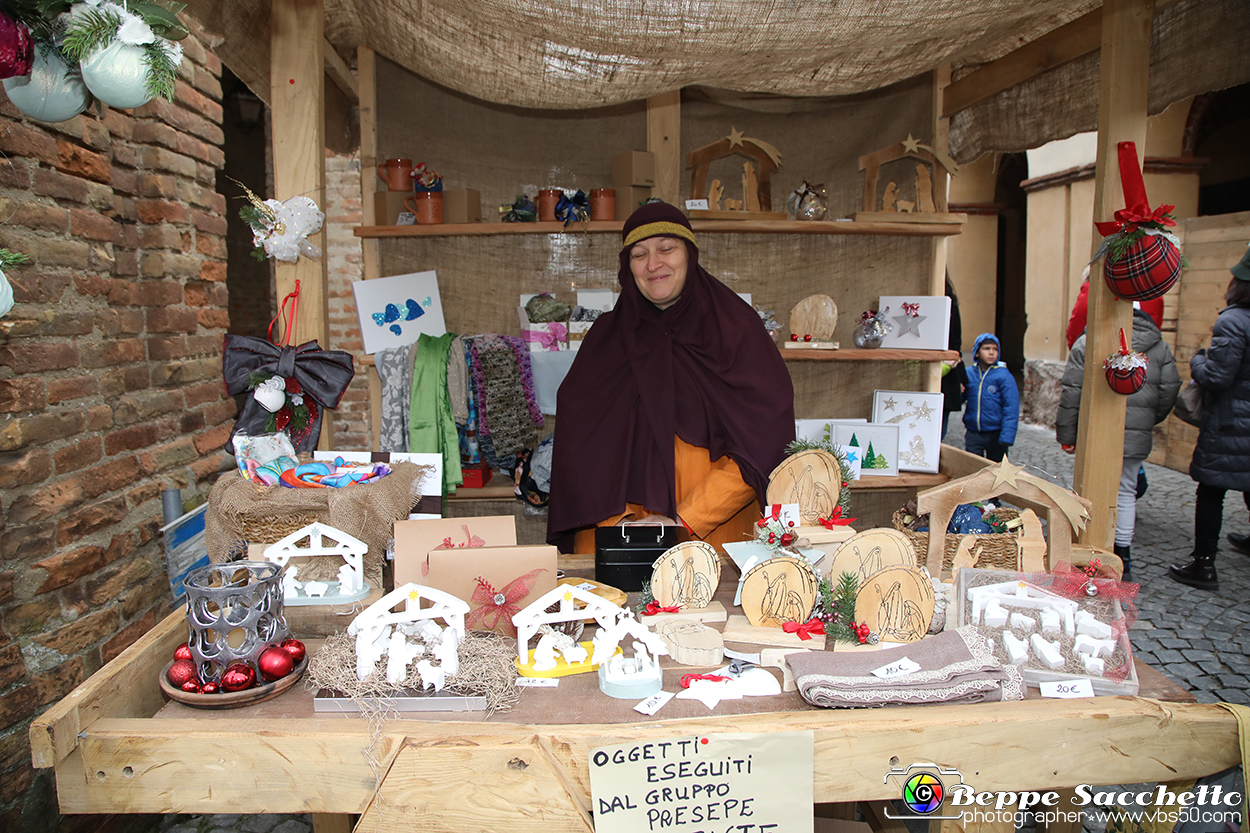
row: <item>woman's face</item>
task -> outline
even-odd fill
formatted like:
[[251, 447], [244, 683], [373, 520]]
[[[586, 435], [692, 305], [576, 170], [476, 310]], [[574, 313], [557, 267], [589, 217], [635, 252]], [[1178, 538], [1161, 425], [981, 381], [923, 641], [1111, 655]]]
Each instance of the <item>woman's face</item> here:
[[631, 272], [642, 295], [660, 309], [666, 309], [676, 303], [683, 290], [686, 279], [688, 255], [685, 243], [679, 238], [659, 236], [645, 239], [635, 244], [629, 251], [629, 261]]

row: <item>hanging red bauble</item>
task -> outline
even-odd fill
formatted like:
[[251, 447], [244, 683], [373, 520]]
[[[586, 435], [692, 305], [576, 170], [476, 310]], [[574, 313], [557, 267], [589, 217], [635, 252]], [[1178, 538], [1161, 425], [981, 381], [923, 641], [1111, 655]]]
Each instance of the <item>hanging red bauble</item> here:
[[288, 638], [281, 643], [281, 647], [290, 654], [296, 665], [306, 657], [306, 646], [300, 641], [293, 638]]
[[1108, 385], [1114, 392], [1124, 395], [1130, 395], [1138, 391], [1144, 384], [1146, 378], [1148, 361], [1144, 354], [1132, 351], [1128, 345], [1124, 330], [1120, 329], [1121, 350], [1107, 357], [1103, 365]]
[[171, 666], [167, 674], [170, 683], [176, 687], [180, 688], [188, 681], [198, 679], [197, 670], [195, 665], [190, 659], [177, 659]]
[[27, 26], [6, 14], [0, 12], [0, 79], [29, 75], [32, 69], [34, 54], [33, 43]]
[[1176, 207], [1172, 205], [1160, 205], [1152, 210], [1149, 204], [1134, 142], [1122, 142], [1117, 145], [1119, 171], [1126, 207], [1115, 212], [1113, 222], [1095, 222], [1098, 231], [1104, 238], [1095, 257], [1104, 257], [1103, 272], [1107, 287], [1119, 298], [1130, 301], [1145, 301], [1160, 297], [1175, 285], [1182, 271], [1182, 259], [1178, 238], [1167, 230], [1177, 224], [1171, 213]]
[[1104, 262], [1104, 279], [1113, 293], [1121, 299], [1140, 302], [1162, 297], [1177, 283], [1182, 271], [1181, 252], [1171, 240], [1158, 235], [1145, 235], [1133, 242], [1122, 256], [1113, 262], [1109, 256]]
[[268, 682], [272, 682], [288, 675], [293, 671], [295, 662], [290, 653], [278, 646], [272, 646], [261, 653], [258, 659], [261, 677]]
[[177, 660], [184, 660], [191, 661], [193, 658], [188, 644], [184, 644], [177, 647], [174, 653], [174, 658]]
[[237, 664], [229, 666], [221, 677], [220, 685], [223, 691], [234, 692], [249, 689], [255, 682], [255, 673], [251, 667], [244, 664]]

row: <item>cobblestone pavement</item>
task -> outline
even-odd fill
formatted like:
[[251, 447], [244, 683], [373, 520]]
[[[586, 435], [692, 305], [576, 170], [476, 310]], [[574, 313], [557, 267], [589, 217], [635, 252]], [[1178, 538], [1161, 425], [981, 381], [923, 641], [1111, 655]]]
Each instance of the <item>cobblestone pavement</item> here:
[[[1134, 578], [1141, 583], [1136, 621], [1130, 635], [1136, 655], [1193, 692], [1200, 702], [1250, 703], [1250, 661], [1243, 646], [1250, 633], [1250, 558], [1223, 544], [1217, 560], [1220, 588], [1217, 592], [1202, 591], [1173, 582], [1167, 575], [1168, 564], [1185, 562], [1192, 547], [1195, 484], [1187, 474], [1146, 463], [1149, 490], [1139, 503], [1132, 557]], [[160, 833], [312, 833], [311, 815], [166, 815], [159, 827]], [[1071, 487], [1074, 457], [1063, 453], [1049, 429], [1024, 425], [1010, 453], [1013, 462], [1030, 465], [1030, 471]], [[1240, 495], [1231, 492], [1226, 503], [1223, 532], [1250, 533], [1250, 522]], [[963, 429], [955, 417], [945, 442], [963, 448]], [[1090, 819], [1085, 826], [1089, 833], [1100, 833], [1104, 827]]]

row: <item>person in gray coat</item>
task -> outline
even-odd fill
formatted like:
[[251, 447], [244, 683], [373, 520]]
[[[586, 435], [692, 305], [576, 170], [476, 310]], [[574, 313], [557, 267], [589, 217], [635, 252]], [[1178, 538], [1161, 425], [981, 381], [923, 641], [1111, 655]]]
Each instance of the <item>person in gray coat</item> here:
[[1240, 491], [1250, 509], [1250, 425], [1250, 319], [1250, 254], [1249, 250], [1239, 264], [1231, 269], [1233, 277], [1225, 294], [1226, 308], [1217, 315], [1209, 350], [1199, 350], [1190, 361], [1191, 376], [1204, 391], [1203, 416], [1189, 474], [1197, 482], [1195, 516], [1195, 546], [1188, 564], [1170, 566], [1168, 575], [1177, 582], [1207, 590], [1219, 589], [1215, 563], [1222, 523], [1224, 498], [1228, 490]]
[[[1145, 354], [1148, 363], [1145, 381], [1141, 389], [1127, 397], [1121, 479], [1118, 494], [1114, 549], [1124, 564], [1124, 580], [1131, 580], [1131, 547], [1135, 526], [1138, 472], [1152, 448], [1154, 426], [1166, 419], [1173, 407], [1180, 387], [1180, 379], [1172, 352], [1163, 340], [1159, 329], [1148, 314], [1136, 308], [1134, 312], [1131, 344], [1133, 350]], [[1075, 449], [1085, 360], [1086, 336], [1082, 334], [1072, 346], [1062, 380], [1062, 389], [1056, 421], [1056, 438], [1066, 452], [1073, 453]]]

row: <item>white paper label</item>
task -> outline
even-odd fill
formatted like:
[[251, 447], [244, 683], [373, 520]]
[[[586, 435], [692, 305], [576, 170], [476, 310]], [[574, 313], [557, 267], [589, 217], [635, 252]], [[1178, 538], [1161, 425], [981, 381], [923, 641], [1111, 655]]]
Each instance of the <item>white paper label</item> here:
[[1081, 698], [1094, 697], [1091, 680], [1086, 679], [1041, 682], [1039, 686], [1042, 697], [1053, 698]]
[[398, 214], [396, 222], [397, 226], [416, 225], [416, 216], [414, 213], [405, 211]]
[[907, 657], [902, 657], [895, 661], [874, 670], [870, 673], [883, 679], [887, 679], [913, 673], [921, 668], [919, 664]]
[[675, 694], [667, 691], [661, 691], [634, 706], [634, 710], [649, 716], [654, 714], [675, 696]]
[[727, 659], [737, 659], [756, 664], [761, 664], [761, 657], [760, 653], [746, 653], [733, 650], [726, 648], [724, 651], [724, 657]]
[[575, 586], [579, 589], [581, 589], [592, 593], [596, 590], [596, 586], [592, 584], [584, 582]]
[[708, 200], [704, 199], [693, 199], [684, 201], [686, 210], [708, 210], [709, 207]]
[[516, 687], [548, 687], [553, 688], [558, 686], [559, 682], [559, 678], [542, 678], [518, 677], [515, 682]]

